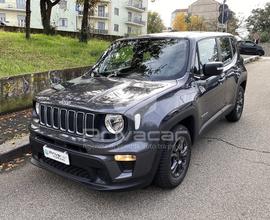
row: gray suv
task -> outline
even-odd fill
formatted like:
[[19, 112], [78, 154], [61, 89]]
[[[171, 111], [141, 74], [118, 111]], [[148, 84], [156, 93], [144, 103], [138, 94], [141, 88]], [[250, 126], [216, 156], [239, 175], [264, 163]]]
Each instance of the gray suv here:
[[244, 97], [247, 80], [247, 73], [237, 49], [236, 39], [231, 34], [221, 33], [174, 32], [170, 33], [156, 34], [116, 40], [89, 72], [80, 77], [63, 84], [55, 86], [37, 95], [34, 101], [33, 117], [30, 129], [30, 141], [32, 149], [32, 163], [37, 166], [74, 180], [87, 184], [92, 188], [98, 190], [120, 190], [134, 188], [145, 187], [153, 182], [163, 188], [173, 188], [179, 185], [185, 177], [189, 166], [191, 155], [191, 146], [202, 133], [218, 119], [225, 117], [231, 122], [237, 122], [241, 117], [244, 105]]

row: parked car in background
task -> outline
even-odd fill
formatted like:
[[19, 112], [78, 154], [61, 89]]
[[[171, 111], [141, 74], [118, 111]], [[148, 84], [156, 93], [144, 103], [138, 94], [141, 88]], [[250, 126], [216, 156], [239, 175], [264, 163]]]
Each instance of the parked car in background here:
[[238, 45], [240, 54], [247, 55], [257, 55], [261, 56], [265, 55], [265, 52], [263, 48], [261, 47], [263, 46], [258, 45], [251, 41], [238, 41]]
[[114, 190], [144, 187], [154, 182], [160, 187], [170, 189], [179, 185], [185, 178], [191, 158], [191, 148], [196, 139], [220, 118], [225, 117], [230, 122], [236, 122], [240, 120], [244, 106], [244, 97], [247, 80], [247, 71], [237, 49], [237, 41], [232, 35], [224, 33], [180, 32], [156, 34], [117, 40], [104, 54], [94, 67], [86, 74], [61, 85], [55, 85], [37, 95], [33, 103], [33, 117], [30, 128], [30, 142], [32, 150], [32, 163], [37, 166], [74, 180], [87, 184], [97, 190]]

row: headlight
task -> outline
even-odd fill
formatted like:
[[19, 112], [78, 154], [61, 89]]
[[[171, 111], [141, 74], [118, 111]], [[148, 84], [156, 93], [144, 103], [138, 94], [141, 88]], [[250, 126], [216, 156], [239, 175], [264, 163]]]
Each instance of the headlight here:
[[118, 134], [122, 132], [124, 128], [124, 120], [122, 116], [120, 115], [116, 115], [108, 114], [107, 116], [106, 114], [105, 121], [105, 125], [108, 131], [113, 134]]
[[38, 116], [40, 115], [40, 105], [37, 101], [35, 104], [35, 110]]

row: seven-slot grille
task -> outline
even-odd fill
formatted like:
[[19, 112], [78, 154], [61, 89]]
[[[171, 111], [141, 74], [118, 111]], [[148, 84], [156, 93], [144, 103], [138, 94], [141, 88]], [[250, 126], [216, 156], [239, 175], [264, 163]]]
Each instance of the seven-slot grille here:
[[51, 128], [76, 134], [80, 135], [84, 135], [93, 136], [94, 132], [94, 115], [90, 113], [86, 113], [82, 111], [74, 110], [69, 110], [59, 107], [55, 107], [42, 104], [40, 106], [40, 121], [41, 125]]

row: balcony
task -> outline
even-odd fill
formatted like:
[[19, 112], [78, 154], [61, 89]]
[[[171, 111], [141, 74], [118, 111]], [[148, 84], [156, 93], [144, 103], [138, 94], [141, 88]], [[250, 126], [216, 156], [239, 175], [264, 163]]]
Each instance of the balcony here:
[[141, 12], [142, 13], [146, 11], [146, 9], [147, 8], [143, 7], [142, 2], [138, 1], [129, 0], [126, 6], [127, 9], [132, 10], [137, 12]]
[[106, 12], [102, 13], [90, 13], [90, 17], [94, 18], [103, 19], [109, 19], [109, 13], [104, 13]]
[[8, 11], [21, 12], [25, 12], [25, 5], [8, 4], [3, 4], [5, 5], [1, 5], [0, 8], [2, 10]]
[[105, 30], [101, 29], [90, 29], [90, 33], [96, 34], [100, 34], [107, 35], [108, 34], [108, 30], [103, 29]]
[[126, 23], [131, 25], [140, 26], [142, 27], [146, 25], [146, 22], [138, 18], [128, 18], [128, 21]]
[[[102, 19], [106, 20], [109, 19], [109, 13], [98, 13], [90, 12], [90, 18]], [[78, 11], [78, 16], [82, 17], [83, 15], [83, 11]]]

